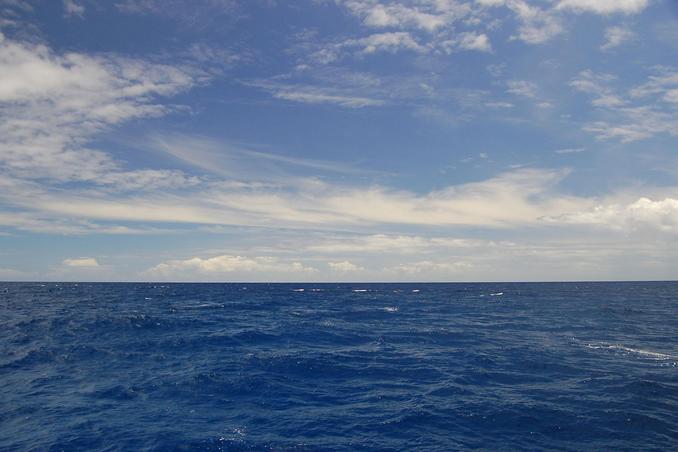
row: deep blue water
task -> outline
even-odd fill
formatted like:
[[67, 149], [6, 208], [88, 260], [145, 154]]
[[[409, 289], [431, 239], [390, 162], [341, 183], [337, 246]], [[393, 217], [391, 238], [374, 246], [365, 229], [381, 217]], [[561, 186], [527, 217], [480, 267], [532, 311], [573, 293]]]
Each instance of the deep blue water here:
[[0, 283], [0, 450], [453, 450], [457, 449], [666, 450], [678, 448], [678, 283], [427, 284], [181, 284]]

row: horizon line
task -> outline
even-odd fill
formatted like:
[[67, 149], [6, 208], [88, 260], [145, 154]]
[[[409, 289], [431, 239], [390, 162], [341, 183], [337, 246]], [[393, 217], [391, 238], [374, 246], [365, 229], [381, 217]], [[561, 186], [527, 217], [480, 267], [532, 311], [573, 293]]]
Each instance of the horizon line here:
[[22, 283], [27, 284], [31, 283], [64, 284], [303, 284], [307, 285], [316, 284], [529, 284], [552, 283], [678, 283], [678, 279], [650, 279], [648, 280], [541, 280], [487, 281], [319, 281], [315, 282], [303, 281], [95, 281], [59, 280], [50, 281], [42, 280], [28, 280], [24, 281], [18, 280], [10, 281], [0, 280], [0, 284], [9, 283], [15, 284]]

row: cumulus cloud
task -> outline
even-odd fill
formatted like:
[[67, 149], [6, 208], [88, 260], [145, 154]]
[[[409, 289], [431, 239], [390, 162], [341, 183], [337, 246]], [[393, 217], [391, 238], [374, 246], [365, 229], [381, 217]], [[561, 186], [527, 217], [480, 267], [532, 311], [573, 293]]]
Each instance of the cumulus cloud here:
[[643, 197], [631, 203], [618, 203], [600, 204], [589, 210], [565, 214], [557, 217], [546, 218], [547, 221], [573, 224], [588, 225], [617, 229], [635, 230], [641, 228], [646, 228], [671, 233], [678, 233], [678, 198], [669, 198], [654, 200]]
[[83, 257], [79, 258], [71, 258], [63, 260], [62, 264], [68, 267], [89, 268], [98, 267], [99, 265], [96, 259], [92, 258]]
[[250, 257], [235, 255], [220, 255], [207, 258], [195, 257], [183, 260], [173, 260], [161, 263], [145, 272], [145, 276], [166, 279], [184, 280], [193, 278], [208, 277], [215, 278], [228, 276], [228, 274], [270, 277], [272, 275], [306, 275], [316, 272], [315, 268], [303, 264], [297, 261], [284, 261], [274, 257]]
[[328, 266], [329, 266], [331, 270], [338, 272], [345, 273], [364, 271], [365, 269], [349, 261], [341, 261], [339, 262], [328, 262]]

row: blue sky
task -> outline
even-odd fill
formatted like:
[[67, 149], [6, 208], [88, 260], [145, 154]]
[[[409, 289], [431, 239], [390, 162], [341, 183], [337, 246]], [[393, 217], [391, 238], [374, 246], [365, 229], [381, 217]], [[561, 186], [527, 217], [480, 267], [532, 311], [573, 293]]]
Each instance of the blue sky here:
[[0, 0], [0, 280], [336, 281], [436, 281], [676, 279], [678, 264], [678, 2], [667, 0], [323, 0], [296, 1], [178, 0], [56, 1]]

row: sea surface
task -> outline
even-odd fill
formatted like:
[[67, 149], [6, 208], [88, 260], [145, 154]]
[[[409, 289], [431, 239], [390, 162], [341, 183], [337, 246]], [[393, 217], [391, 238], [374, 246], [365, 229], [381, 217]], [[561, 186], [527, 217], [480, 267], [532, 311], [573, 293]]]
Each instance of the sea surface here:
[[170, 284], [0, 283], [0, 450], [156, 450], [518, 450], [678, 450], [678, 282], [644, 282], [634, 283], [353, 284]]

